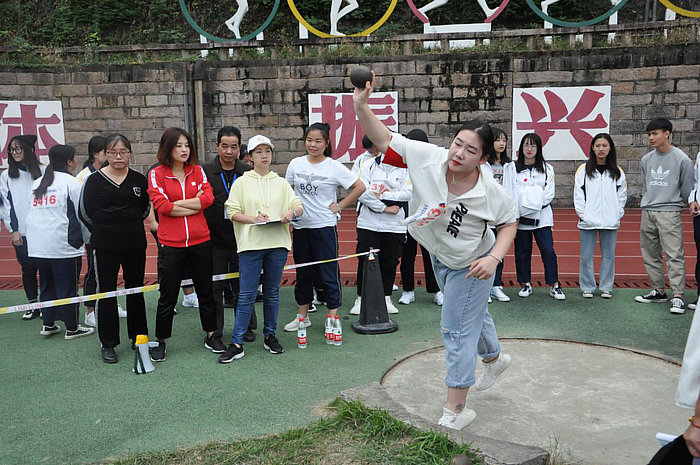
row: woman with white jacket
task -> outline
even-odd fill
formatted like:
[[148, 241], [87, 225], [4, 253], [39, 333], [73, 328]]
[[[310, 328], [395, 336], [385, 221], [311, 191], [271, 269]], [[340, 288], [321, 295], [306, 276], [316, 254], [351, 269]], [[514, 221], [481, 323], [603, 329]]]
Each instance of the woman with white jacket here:
[[598, 133], [591, 141], [588, 161], [577, 169], [575, 177], [574, 192], [574, 204], [576, 212], [579, 217], [578, 227], [580, 231], [580, 261], [579, 280], [583, 298], [592, 298], [596, 285], [593, 258], [597, 237], [599, 237], [602, 259], [599, 280], [599, 286], [602, 298], [611, 299], [615, 272], [615, 248], [617, 235], [627, 198], [627, 186], [625, 174], [617, 164], [615, 144], [608, 133]]
[[543, 156], [541, 139], [536, 133], [528, 133], [521, 139], [517, 159], [504, 167], [503, 185], [513, 200], [519, 220], [517, 233], [515, 239], [515, 257], [517, 278], [521, 285], [520, 298], [532, 295], [531, 272], [532, 242], [534, 237], [541, 255], [545, 272], [545, 282], [551, 286], [549, 295], [557, 300], [564, 300], [565, 296], [558, 280], [558, 266], [553, 244], [552, 228], [553, 224], [553, 212], [550, 204], [555, 195], [555, 174], [552, 166], [546, 163]]

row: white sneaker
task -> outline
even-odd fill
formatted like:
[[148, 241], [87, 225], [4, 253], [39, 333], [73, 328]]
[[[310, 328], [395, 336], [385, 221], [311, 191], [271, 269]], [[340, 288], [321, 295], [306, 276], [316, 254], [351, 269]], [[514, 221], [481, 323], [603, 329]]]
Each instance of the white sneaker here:
[[456, 430], [460, 430], [464, 428], [474, 421], [476, 417], [476, 411], [466, 408], [459, 414], [453, 412], [445, 407], [443, 407], [443, 415], [438, 421], [438, 425], [441, 426]]
[[492, 303], [492, 297], [490, 296], [489, 295], [487, 303]]
[[565, 300], [565, 295], [560, 285], [556, 285], [558, 286], [551, 287], [550, 290], [550, 296], [557, 300]]
[[443, 301], [444, 297], [442, 291], [438, 291], [435, 295], [433, 300], [436, 305], [441, 306], [443, 305]]
[[490, 293], [490, 296], [501, 302], [508, 302], [511, 300], [509, 296], [504, 293], [503, 288], [502, 286], [493, 286]]
[[483, 369], [481, 374], [474, 385], [474, 386], [479, 392], [488, 389], [505, 370], [510, 366], [512, 359], [510, 355], [501, 353], [497, 359], [490, 363], [483, 363]]
[[403, 291], [401, 296], [398, 301], [399, 304], [407, 305], [415, 301], [415, 296], [414, 291]]
[[94, 310], [93, 312], [87, 313], [88, 312], [85, 313], [84, 322], [85, 326], [96, 327], [96, 318]]
[[398, 314], [399, 310], [395, 307], [390, 298], [390, 296], [385, 296], [385, 300], [388, 313], [391, 314]]
[[191, 293], [193, 294], [186, 295], [183, 297], [182, 306], [185, 307], [199, 308], [198, 298], [196, 293]]
[[309, 305], [308, 312], [311, 313], [318, 311], [314, 303], [312, 303]]
[[532, 294], [533, 290], [530, 282], [527, 283], [523, 283], [521, 286], [521, 289], [518, 294], [520, 297], [524, 297], [524, 298], [528, 297]]
[[393, 284], [392, 287], [392, 291], [396, 291], [400, 289], [399, 288], [396, 284]]
[[[591, 299], [595, 296], [594, 295], [592, 291], [583, 291], [582, 293], [582, 297], [587, 299]], [[601, 296], [602, 298], [602, 295]]]
[[127, 318], [127, 312], [119, 305], [117, 306], [118, 314], [119, 318]]
[[[299, 324], [299, 320], [303, 315], [297, 314], [294, 320], [290, 321], [289, 323], [284, 326], [284, 331], [289, 332], [294, 332], [298, 330]], [[311, 326], [310, 317], [307, 315], [303, 322], [305, 328]]]
[[352, 315], [359, 315], [361, 311], [361, 297], [358, 296], [355, 301], [354, 304], [349, 313]]

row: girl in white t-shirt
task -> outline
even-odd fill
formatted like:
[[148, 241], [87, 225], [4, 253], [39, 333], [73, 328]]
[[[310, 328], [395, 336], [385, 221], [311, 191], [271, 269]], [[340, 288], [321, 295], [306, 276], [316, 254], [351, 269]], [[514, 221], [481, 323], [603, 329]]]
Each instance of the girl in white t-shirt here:
[[555, 174], [552, 166], [546, 163], [543, 156], [541, 139], [536, 133], [528, 133], [521, 140], [516, 161], [507, 165], [504, 170], [503, 185], [513, 199], [519, 219], [518, 230], [515, 240], [515, 258], [517, 278], [521, 285], [519, 297], [527, 297], [533, 293], [531, 282], [531, 265], [533, 236], [538, 245], [544, 266], [546, 283], [550, 285], [550, 296], [558, 300], [564, 300], [565, 296], [558, 280], [558, 266], [552, 237], [553, 212], [550, 204], [555, 195]]
[[[293, 223], [293, 257], [296, 264], [337, 258], [338, 250], [337, 230], [336, 226], [342, 209], [353, 204], [365, 190], [363, 182], [353, 173], [339, 162], [331, 158], [332, 152], [330, 144], [330, 125], [322, 123], [313, 123], [305, 132], [304, 139], [307, 154], [292, 160], [287, 169], [285, 178], [293, 186], [295, 193], [301, 200], [305, 214]], [[284, 327], [285, 331], [297, 331], [300, 317], [306, 326], [312, 325], [308, 313], [313, 297], [314, 273], [326, 291], [326, 305], [334, 318], [341, 303], [341, 286], [339, 280], [339, 268], [336, 260], [313, 267], [296, 268], [295, 298], [298, 305], [298, 313], [295, 319]], [[337, 190], [339, 186], [350, 191], [342, 201], [337, 201]]]
[[[463, 429], [475, 419], [477, 413], [465, 407], [468, 390], [473, 385], [479, 390], [487, 389], [510, 364], [511, 356], [503, 354], [487, 304], [495, 270], [510, 246], [516, 231], [514, 206], [503, 189], [481, 170], [494, 143], [490, 127], [484, 122], [468, 122], [458, 130], [448, 149], [427, 143], [408, 139], [398, 134], [392, 134], [370, 109], [367, 102], [374, 82], [368, 82], [365, 89], [356, 89], [353, 96], [356, 115], [367, 135], [385, 155], [383, 162], [407, 168], [413, 187], [413, 196], [409, 205], [409, 230], [417, 241], [425, 245], [433, 257], [433, 267], [444, 296], [440, 326], [445, 347], [447, 374], [447, 399], [438, 424], [453, 429]], [[481, 377], [476, 381], [475, 372], [477, 354], [486, 362]], [[488, 225], [496, 226], [500, 234], [495, 238]]]
[[[492, 127], [494, 139], [494, 149], [488, 157], [488, 164], [490, 165], [493, 177], [499, 184], [503, 185], [503, 176], [504, 168], [511, 160], [507, 153], [507, 144], [508, 138], [504, 131], [496, 127]], [[494, 282], [491, 290], [490, 297], [502, 302], [506, 302], [510, 301], [510, 297], [503, 291], [502, 275], [503, 267], [503, 263], [499, 263], [494, 276]]]

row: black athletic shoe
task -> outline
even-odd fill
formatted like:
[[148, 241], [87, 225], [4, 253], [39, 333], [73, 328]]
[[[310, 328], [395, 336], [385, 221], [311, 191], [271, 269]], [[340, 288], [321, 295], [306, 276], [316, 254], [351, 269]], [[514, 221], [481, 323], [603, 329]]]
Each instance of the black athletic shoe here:
[[638, 296], [635, 297], [635, 301], [642, 303], [663, 302], [667, 302], [667, 295], [664, 293], [659, 293], [656, 289], [652, 289], [650, 292], [644, 295]]
[[256, 340], [256, 336], [252, 329], [248, 328], [248, 329], [244, 334], [243, 338], [245, 342], [253, 342]]
[[274, 334], [265, 338], [264, 344], [264, 348], [268, 350], [273, 354], [280, 354], [284, 352], [283, 346], [282, 348]]
[[220, 363], [229, 363], [235, 360], [242, 358], [245, 354], [242, 346], [238, 347], [234, 344], [230, 344], [224, 353], [220, 355], [218, 359]]
[[95, 328], [85, 327], [78, 325], [76, 329], [72, 331], [70, 330], [66, 330], [64, 337], [66, 340], [70, 340], [91, 335], [95, 333]]
[[211, 337], [207, 337], [204, 344], [205, 348], [210, 349], [214, 353], [220, 354], [225, 352], [226, 348], [222, 341], [221, 336], [215, 333]]
[[37, 309], [33, 310], [27, 310], [23, 316], [22, 317], [23, 320], [32, 320], [37, 318], [41, 316], [41, 311], [40, 309]]
[[165, 341], [159, 340], [158, 342], [158, 346], [150, 348], [150, 357], [153, 362], [161, 362], [165, 361], [166, 357], [166, 345]]
[[110, 364], [114, 364], [118, 362], [118, 358], [114, 348], [110, 347], [102, 347], [101, 351], [103, 362]]

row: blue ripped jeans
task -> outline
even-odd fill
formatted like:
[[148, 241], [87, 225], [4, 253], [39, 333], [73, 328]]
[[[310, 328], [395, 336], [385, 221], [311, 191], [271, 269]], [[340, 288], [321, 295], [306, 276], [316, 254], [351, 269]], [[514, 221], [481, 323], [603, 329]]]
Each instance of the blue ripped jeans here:
[[456, 388], [467, 388], [475, 383], [476, 356], [487, 359], [498, 355], [501, 349], [493, 320], [488, 310], [487, 303], [493, 279], [480, 280], [473, 277], [465, 279], [470, 267], [457, 270], [451, 269], [439, 261], [436, 257], [432, 257], [433, 268], [439, 285], [444, 295], [441, 318], [441, 329], [445, 348], [447, 373], [445, 380], [447, 387]]

